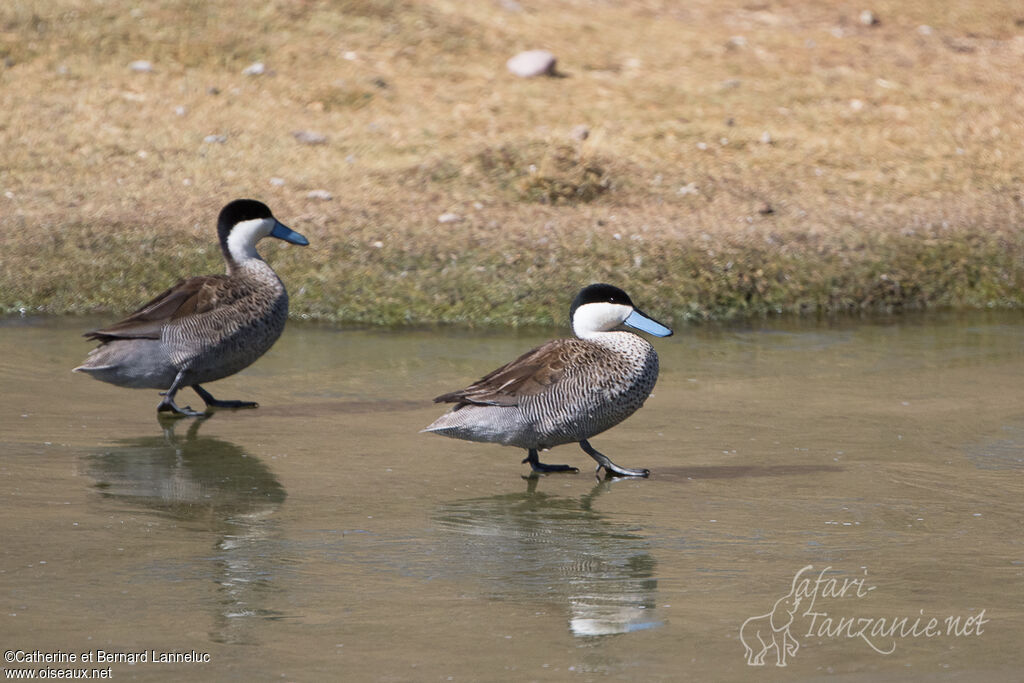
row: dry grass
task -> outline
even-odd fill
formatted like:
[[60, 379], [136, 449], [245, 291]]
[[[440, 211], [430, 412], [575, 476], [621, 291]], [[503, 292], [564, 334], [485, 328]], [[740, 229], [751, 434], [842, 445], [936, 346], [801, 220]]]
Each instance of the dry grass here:
[[[1002, 0], [873, 2], [880, 25], [860, 24], [862, 6], [839, 1], [721, 2], [537, 0], [514, 12], [497, 0], [430, 2], [384, 0], [240, 2], [81, 0], [11, 0], [0, 6], [0, 143], [0, 310], [36, 309], [54, 313], [128, 309], [180, 275], [220, 270], [212, 223], [222, 203], [237, 196], [261, 197], [287, 224], [311, 237], [312, 248], [263, 248], [292, 291], [293, 313], [345, 321], [525, 323], [559, 321], [580, 284], [604, 279], [625, 286], [645, 309], [669, 320], [715, 316], [932, 307], [1018, 307], [1024, 304], [1024, 239], [1022, 232], [1024, 10]], [[564, 78], [515, 79], [503, 69], [507, 56], [537, 46], [556, 52]], [[291, 133], [312, 130], [328, 137], [323, 145], [300, 145]], [[247, 77], [242, 69], [259, 59], [269, 72]], [[130, 61], [151, 60], [153, 73], [133, 72]], [[329, 190], [334, 201], [308, 199], [313, 189]], [[445, 211], [462, 215], [461, 222], [438, 224]], [[570, 135], [579, 124], [591, 130], [585, 141]]]

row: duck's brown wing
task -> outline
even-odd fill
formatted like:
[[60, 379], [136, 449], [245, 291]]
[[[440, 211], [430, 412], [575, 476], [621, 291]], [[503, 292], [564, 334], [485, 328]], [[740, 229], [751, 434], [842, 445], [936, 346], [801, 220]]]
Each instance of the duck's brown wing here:
[[225, 275], [209, 275], [195, 277], [183, 280], [158, 295], [123, 320], [108, 327], [87, 332], [83, 336], [89, 339], [104, 342], [120, 339], [160, 339], [161, 329], [167, 322], [211, 310], [218, 305], [219, 295], [226, 280]]
[[522, 398], [545, 392], [562, 379], [571, 360], [579, 350], [575, 339], [559, 339], [547, 342], [488, 374], [464, 389], [435, 397], [434, 402], [483, 405], [516, 406]]

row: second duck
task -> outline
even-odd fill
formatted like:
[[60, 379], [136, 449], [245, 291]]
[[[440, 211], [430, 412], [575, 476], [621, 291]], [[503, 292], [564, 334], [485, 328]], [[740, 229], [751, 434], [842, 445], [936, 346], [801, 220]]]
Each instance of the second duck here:
[[487, 375], [465, 389], [437, 396], [435, 402], [455, 403], [454, 407], [423, 430], [454, 438], [516, 446], [529, 451], [526, 460], [534, 472], [579, 471], [569, 465], [552, 465], [540, 463], [537, 451], [576, 441], [598, 463], [597, 472], [604, 468], [609, 475], [647, 477], [650, 470], [620, 467], [592, 447], [587, 439], [618, 424], [641, 407], [655, 385], [659, 369], [658, 357], [650, 342], [631, 332], [613, 330], [623, 324], [659, 337], [669, 337], [673, 331], [639, 311], [625, 292], [609, 284], [593, 284], [582, 289], [571, 304], [570, 317], [576, 338], [551, 340]]

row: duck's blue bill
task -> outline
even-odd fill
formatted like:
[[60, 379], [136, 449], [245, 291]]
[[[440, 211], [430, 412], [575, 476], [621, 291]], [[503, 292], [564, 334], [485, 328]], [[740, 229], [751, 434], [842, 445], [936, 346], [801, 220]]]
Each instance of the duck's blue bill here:
[[667, 337], [673, 334], [672, 330], [642, 313], [641, 311], [635, 309], [623, 323], [626, 325], [659, 337]]
[[281, 239], [290, 243], [302, 246], [308, 245], [309, 241], [302, 235], [279, 222], [278, 221], [270, 234], [273, 237]]

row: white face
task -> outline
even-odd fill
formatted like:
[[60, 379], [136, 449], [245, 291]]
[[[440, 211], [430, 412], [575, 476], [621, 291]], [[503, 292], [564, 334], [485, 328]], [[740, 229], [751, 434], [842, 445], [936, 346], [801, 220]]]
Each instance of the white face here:
[[259, 258], [255, 248], [256, 243], [261, 239], [269, 235], [276, 225], [275, 218], [263, 218], [244, 221], [236, 224], [228, 235], [227, 244], [229, 252], [236, 262], [240, 263], [252, 258]]
[[578, 337], [583, 338], [598, 332], [604, 332], [612, 329], [623, 323], [634, 310], [631, 306], [606, 302], [598, 302], [581, 305], [577, 308], [573, 317], [572, 324], [574, 332]]

